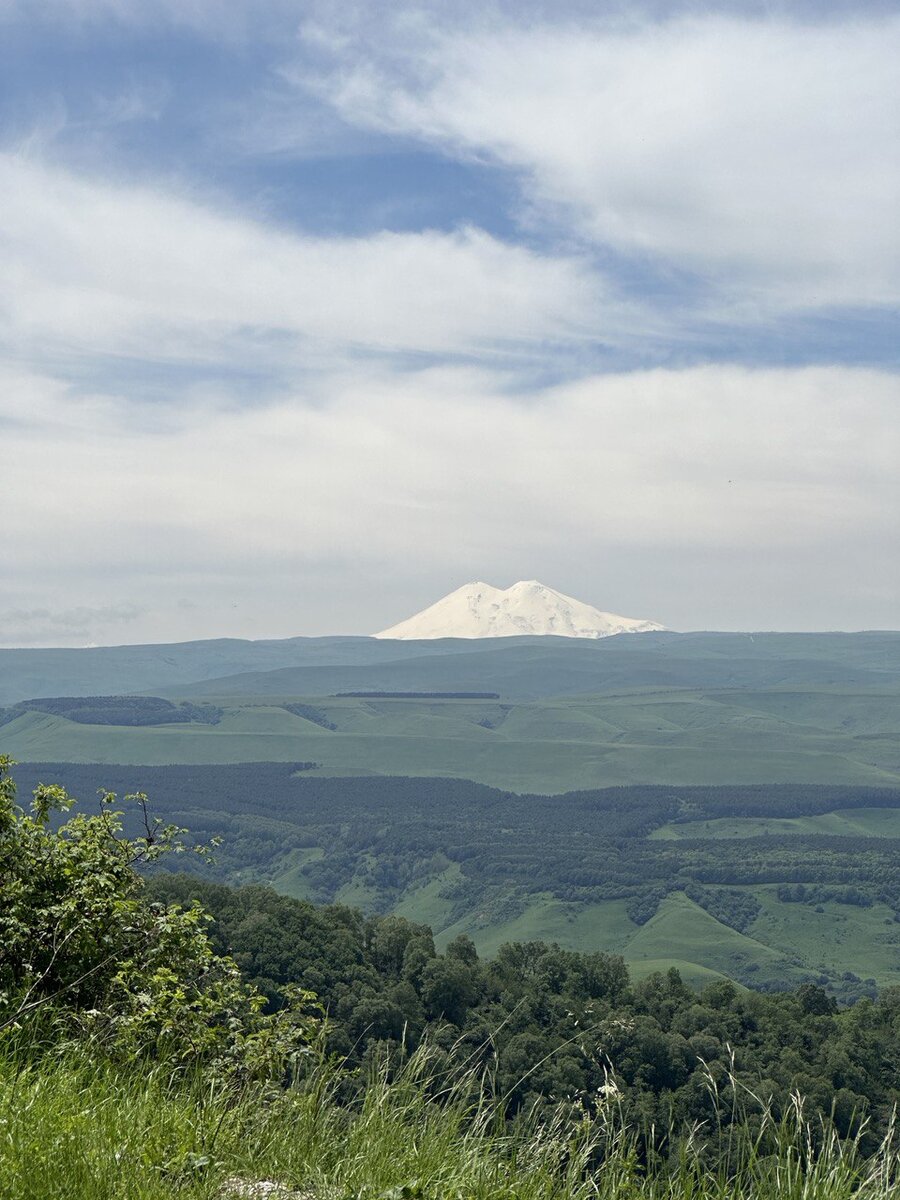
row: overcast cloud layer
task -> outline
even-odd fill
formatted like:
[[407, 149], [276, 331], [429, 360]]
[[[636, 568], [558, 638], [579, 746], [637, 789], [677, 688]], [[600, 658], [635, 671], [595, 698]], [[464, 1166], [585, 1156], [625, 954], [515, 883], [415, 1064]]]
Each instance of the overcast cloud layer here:
[[680, 628], [897, 628], [900, 624], [900, 381], [898, 368], [900, 17], [887, 6], [687, 5], [611, 6], [602, 22], [588, 5], [402, 6], [322, 6], [307, 3], [241, 4], [60, 0], [41, 9], [0, 0], [0, 73], [8, 82], [0, 147], [0, 554], [0, 645], [54, 645], [371, 631], [396, 622], [467, 580], [536, 578], [595, 605]]

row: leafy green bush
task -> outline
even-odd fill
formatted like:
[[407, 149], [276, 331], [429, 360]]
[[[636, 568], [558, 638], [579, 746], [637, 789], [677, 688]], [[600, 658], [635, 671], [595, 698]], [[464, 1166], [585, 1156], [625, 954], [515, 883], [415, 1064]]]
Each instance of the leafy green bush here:
[[182, 828], [151, 819], [143, 794], [124, 798], [142, 813], [143, 834], [126, 838], [113, 793], [101, 793], [97, 813], [66, 816], [75, 801], [61, 786], [37, 786], [27, 811], [17, 804], [10, 759], [0, 756], [0, 1032], [23, 1028], [56, 1039], [76, 1034], [93, 1039], [111, 1054], [135, 1058], [155, 1053], [175, 1064], [209, 1064], [224, 1072], [274, 1077], [307, 1048], [315, 1029], [310, 993], [291, 987], [284, 993], [285, 1005], [276, 1015], [264, 1015], [265, 997], [244, 980], [232, 958], [214, 951], [207, 932], [209, 918], [197, 904], [187, 907], [148, 901], [137, 867], [186, 850]]

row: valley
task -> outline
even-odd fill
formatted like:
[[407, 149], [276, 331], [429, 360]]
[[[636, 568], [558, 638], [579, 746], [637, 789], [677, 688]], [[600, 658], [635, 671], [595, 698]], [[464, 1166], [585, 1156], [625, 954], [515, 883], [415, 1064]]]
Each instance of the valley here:
[[621, 954], [637, 977], [674, 966], [694, 985], [723, 975], [755, 989], [772, 990], [814, 981], [845, 1001], [900, 980], [900, 789], [803, 785], [609, 788], [548, 795], [509, 792], [455, 779], [360, 776], [334, 779], [314, 776], [300, 764], [143, 766], [31, 763], [16, 768], [21, 789], [64, 779], [87, 806], [98, 788], [149, 793], [157, 816], [189, 828], [198, 839], [223, 838], [213, 866], [197, 868], [201, 877], [236, 884], [267, 883], [285, 895], [397, 915], [431, 926], [440, 946], [465, 932], [487, 956], [509, 941], [549, 941], [570, 949]]
[[677, 634], [661, 631], [596, 638], [510, 637], [415, 640], [340, 638], [71, 651], [0, 651], [0, 745], [18, 761], [22, 788], [59, 779], [87, 803], [98, 788], [148, 793], [161, 817], [223, 842], [210, 876], [230, 883], [267, 882], [286, 895], [399, 915], [432, 926], [440, 945], [466, 933], [489, 956], [506, 942], [544, 940], [574, 949], [622, 954], [637, 976], [675, 965], [692, 984], [723, 976], [764, 991], [814, 981], [845, 1001], [900, 978], [900, 634]]

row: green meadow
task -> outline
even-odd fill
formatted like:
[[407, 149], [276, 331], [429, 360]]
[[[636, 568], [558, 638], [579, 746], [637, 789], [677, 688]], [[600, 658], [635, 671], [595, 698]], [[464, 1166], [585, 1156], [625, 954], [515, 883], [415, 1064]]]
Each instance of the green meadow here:
[[[275, 697], [207, 697], [223, 711], [218, 724], [189, 723], [130, 726], [84, 724], [45, 712], [23, 711], [0, 728], [3, 747], [19, 760], [147, 764], [220, 764], [246, 762], [312, 762], [320, 775], [394, 775], [469, 778], [495, 787], [548, 793], [634, 783], [692, 784], [803, 782], [892, 786], [900, 781], [900, 703], [877, 690], [849, 690], [844, 686], [811, 692], [660, 690], [639, 689], [598, 696], [551, 698], [529, 701], [293, 696]], [[288, 704], [318, 711], [332, 729], [288, 710]], [[856, 714], [848, 725], [846, 711]]]

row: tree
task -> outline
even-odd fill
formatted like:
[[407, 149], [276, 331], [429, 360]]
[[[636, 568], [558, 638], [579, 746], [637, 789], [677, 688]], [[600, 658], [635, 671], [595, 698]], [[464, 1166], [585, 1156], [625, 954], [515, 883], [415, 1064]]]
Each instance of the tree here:
[[428, 963], [423, 973], [421, 996], [427, 1015], [432, 1019], [443, 1018], [458, 1026], [463, 1024], [469, 1007], [477, 997], [476, 984], [471, 970], [463, 961], [452, 958], [436, 958]]

